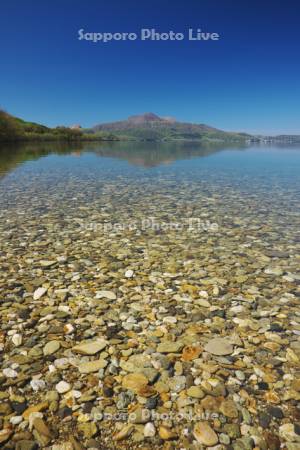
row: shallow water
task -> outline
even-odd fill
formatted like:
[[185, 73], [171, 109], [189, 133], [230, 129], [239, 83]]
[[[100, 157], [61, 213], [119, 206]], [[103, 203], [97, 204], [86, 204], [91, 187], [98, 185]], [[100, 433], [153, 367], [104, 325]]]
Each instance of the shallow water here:
[[[12, 252], [21, 248], [22, 258], [31, 257], [41, 243], [48, 256], [67, 252], [77, 259], [90, 256], [93, 251], [90, 243], [97, 238], [104, 254], [111, 259], [114, 245], [116, 253], [125, 247], [129, 265], [139, 265], [148, 248], [156, 245], [160, 251], [154, 266], [166, 270], [174, 263], [178, 270], [187, 260], [211, 256], [219, 259], [211, 267], [213, 272], [226, 272], [235, 265], [248, 272], [254, 258], [276, 250], [286, 253], [286, 272], [295, 272], [296, 260], [290, 257], [297, 254], [299, 223], [300, 149], [263, 147], [243, 148], [227, 148], [203, 147], [190, 143], [160, 144], [142, 143], [89, 144], [77, 146], [68, 146], [48, 143], [6, 148], [1, 151], [0, 182], [1, 230], [2, 234], [1, 247], [2, 251], [9, 246]], [[69, 245], [57, 251], [57, 242], [69, 238]], [[241, 262], [235, 255], [243, 254]], [[137, 245], [140, 249], [136, 254]]]
[[[263, 442], [260, 448], [273, 448], [274, 435], [279, 443], [286, 440], [281, 419], [272, 419], [272, 433], [263, 432], [257, 414], [275, 404], [284, 410], [284, 421], [298, 422], [299, 412], [295, 407], [300, 398], [298, 376], [300, 364], [299, 261], [300, 248], [299, 227], [300, 148], [251, 147], [239, 148], [202, 147], [192, 143], [132, 143], [65, 145], [47, 143], [3, 148], [0, 152], [0, 314], [2, 322], [0, 336], [5, 374], [3, 388], [25, 396], [28, 405], [44, 401], [48, 390], [57, 390], [57, 381], [64, 380], [81, 395], [87, 394], [89, 408], [73, 398], [74, 414], [65, 421], [51, 411], [65, 411], [64, 394], [44, 412], [44, 420], [57, 433], [59, 443], [74, 435], [79, 442], [100, 432], [97, 438], [109, 449], [125, 448], [112, 441], [112, 437], [124, 424], [103, 420], [100, 426], [82, 419], [83, 412], [96, 409], [115, 415], [132, 403], [147, 404], [147, 396], [161, 391], [153, 381], [158, 377], [168, 389], [157, 396], [158, 407], [169, 405], [166, 412], [191, 411], [194, 418], [208, 409], [216, 397], [214, 408], [227, 395], [230, 412], [222, 405], [222, 422], [210, 421], [218, 434], [227, 430], [221, 425], [252, 424], [251, 433]], [[109, 351], [102, 352], [106, 369], [85, 373], [86, 363], [95, 364], [94, 357], [76, 355], [75, 344], [103, 336], [109, 341]], [[187, 448], [194, 439], [190, 419], [167, 421], [177, 441], [176, 448]], [[178, 396], [184, 399], [196, 379], [203, 390], [196, 399], [190, 398], [186, 409]], [[147, 375], [145, 386], [127, 386], [128, 371], [139, 381], [139, 369]], [[130, 449], [140, 448], [141, 428], [130, 438]], [[212, 348], [216, 343], [213, 337], [227, 338], [227, 350]], [[146, 441], [156, 448], [166, 448], [157, 435]], [[48, 368], [62, 358], [66, 362], [52, 373]], [[37, 380], [43, 385], [39, 392], [32, 392]], [[106, 395], [102, 382], [114, 387]], [[48, 357], [48, 344], [56, 346]], [[228, 442], [235, 442], [236, 437], [225, 436]], [[162, 351], [160, 344], [172, 346]], [[155, 419], [155, 426], [165, 423]], [[184, 438], [188, 429], [188, 444]]]

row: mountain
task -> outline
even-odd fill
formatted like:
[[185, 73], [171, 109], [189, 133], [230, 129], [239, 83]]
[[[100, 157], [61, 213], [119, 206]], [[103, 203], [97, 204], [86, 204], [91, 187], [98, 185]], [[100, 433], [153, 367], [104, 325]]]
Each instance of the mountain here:
[[171, 117], [160, 117], [153, 113], [149, 112], [141, 115], [134, 115], [125, 120], [115, 122], [99, 124], [88, 130], [92, 133], [102, 131], [110, 132], [122, 137], [137, 140], [155, 141], [160, 140], [193, 140], [232, 141], [245, 141], [251, 138], [251, 136], [243, 133], [236, 133], [226, 132], [209, 126], [204, 124], [196, 124], [180, 122]]

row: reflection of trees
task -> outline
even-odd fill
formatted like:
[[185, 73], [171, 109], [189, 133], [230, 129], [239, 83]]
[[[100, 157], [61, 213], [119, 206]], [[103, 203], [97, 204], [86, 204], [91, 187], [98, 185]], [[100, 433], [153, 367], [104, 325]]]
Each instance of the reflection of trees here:
[[175, 160], [195, 158], [196, 157], [204, 157], [227, 148], [243, 148], [242, 146], [216, 143], [203, 143], [187, 141], [153, 142], [102, 142], [89, 143], [85, 142], [71, 143], [62, 142], [24, 143], [8, 143], [0, 146], [0, 175], [4, 175], [12, 170], [18, 165], [30, 160], [35, 160], [50, 154], [63, 155], [70, 154], [77, 157], [81, 155], [85, 152], [90, 152], [101, 157], [106, 157], [124, 159], [132, 164], [147, 167], [153, 167], [163, 164], [169, 164]]

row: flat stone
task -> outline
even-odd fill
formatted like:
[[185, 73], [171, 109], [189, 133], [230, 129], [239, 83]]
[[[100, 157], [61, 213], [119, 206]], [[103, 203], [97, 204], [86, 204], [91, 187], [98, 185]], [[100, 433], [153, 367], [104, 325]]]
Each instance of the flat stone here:
[[186, 377], [184, 376], [177, 376], [170, 378], [168, 383], [171, 391], [176, 392], [180, 392], [184, 390], [186, 383]]
[[159, 435], [161, 439], [166, 440], [172, 440], [177, 438], [178, 437], [176, 433], [171, 428], [164, 426], [160, 426], [159, 429]]
[[54, 341], [50, 341], [44, 346], [43, 350], [43, 354], [46, 356], [54, 354], [55, 352], [59, 350], [60, 346], [60, 342], [58, 341], [52, 340]]
[[143, 374], [139, 373], [130, 373], [123, 378], [122, 382], [122, 386], [125, 388], [137, 393], [148, 384], [148, 380], [147, 379]]
[[22, 335], [18, 334], [14, 334], [12, 337], [12, 341], [15, 346], [18, 347], [21, 345], [22, 345]]
[[117, 298], [116, 294], [112, 291], [104, 290], [100, 291], [97, 291], [96, 295], [96, 299], [99, 299], [104, 298], [110, 300], [116, 300]]
[[103, 359], [102, 359], [94, 361], [86, 362], [85, 362], [79, 365], [78, 368], [80, 373], [84, 374], [96, 372], [101, 369], [105, 368], [107, 365], [108, 363], [109, 362]]
[[233, 351], [233, 347], [232, 345], [227, 339], [223, 338], [214, 338], [207, 343], [204, 348], [205, 350], [206, 351], [212, 354], [219, 356], [223, 356], [231, 354]]
[[177, 353], [181, 351], [184, 345], [184, 344], [178, 341], [177, 342], [173, 342], [169, 341], [170, 342], [161, 342], [157, 347], [157, 352], [162, 353]]
[[238, 410], [234, 401], [230, 399], [225, 399], [221, 404], [220, 408], [220, 412], [225, 416], [231, 418], [237, 418], [238, 416]]
[[130, 424], [126, 424], [119, 432], [117, 432], [113, 435], [113, 439], [116, 441], [120, 441], [125, 439], [129, 437], [132, 433], [134, 430], [134, 425]]
[[103, 340], [104, 339], [99, 339], [99, 340], [88, 342], [82, 343], [75, 346], [72, 349], [73, 352], [85, 355], [94, 355], [104, 349], [107, 345], [107, 341]]
[[193, 432], [194, 436], [199, 443], [208, 446], [213, 446], [217, 444], [218, 442], [218, 437], [217, 435], [207, 422], [199, 422], [195, 424]]
[[96, 423], [94, 422], [90, 422], [86, 423], [79, 423], [78, 425], [78, 429], [82, 434], [83, 432], [84, 437], [88, 439], [93, 437], [94, 436], [98, 433], [98, 429]]
[[205, 394], [199, 386], [191, 386], [191, 387], [187, 389], [187, 394], [188, 396], [193, 398], [202, 399], [205, 395]]
[[16, 444], [16, 450], [35, 450], [37, 449], [37, 445], [36, 442], [29, 440], [26, 439], [25, 441], [24, 439], [19, 441]]
[[34, 291], [33, 298], [34, 300], [38, 300], [43, 296], [46, 294], [47, 290], [46, 288], [40, 287], [38, 288]]

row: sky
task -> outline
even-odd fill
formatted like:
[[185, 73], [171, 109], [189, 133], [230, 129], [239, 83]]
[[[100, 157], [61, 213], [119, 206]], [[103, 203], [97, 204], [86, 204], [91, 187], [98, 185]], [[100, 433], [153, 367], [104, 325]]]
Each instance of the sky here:
[[[207, 124], [221, 129], [266, 134], [300, 134], [300, 4], [299, 0], [154, 0], [42, 0], [2, 0], [0, 18], [0, 107], [21, 118], [50, 126], [80, 124], [86, 128], [99, 123], [123, 119], [131, 115], [150, 111], [162, 116], [172, 116], [181, 121]], [[80, 28], [85, 32], [112, 33], [136, 33], [139, 39], [128, 41], [93, 42], [78, 38]], [[183, 41], [140, 40], [140, 31], [144, 28], [164, 32], [175, 31], [186, 35]], [[188, 28], [217, 33], [221, 36], [218, 41], [189, 41]]]

